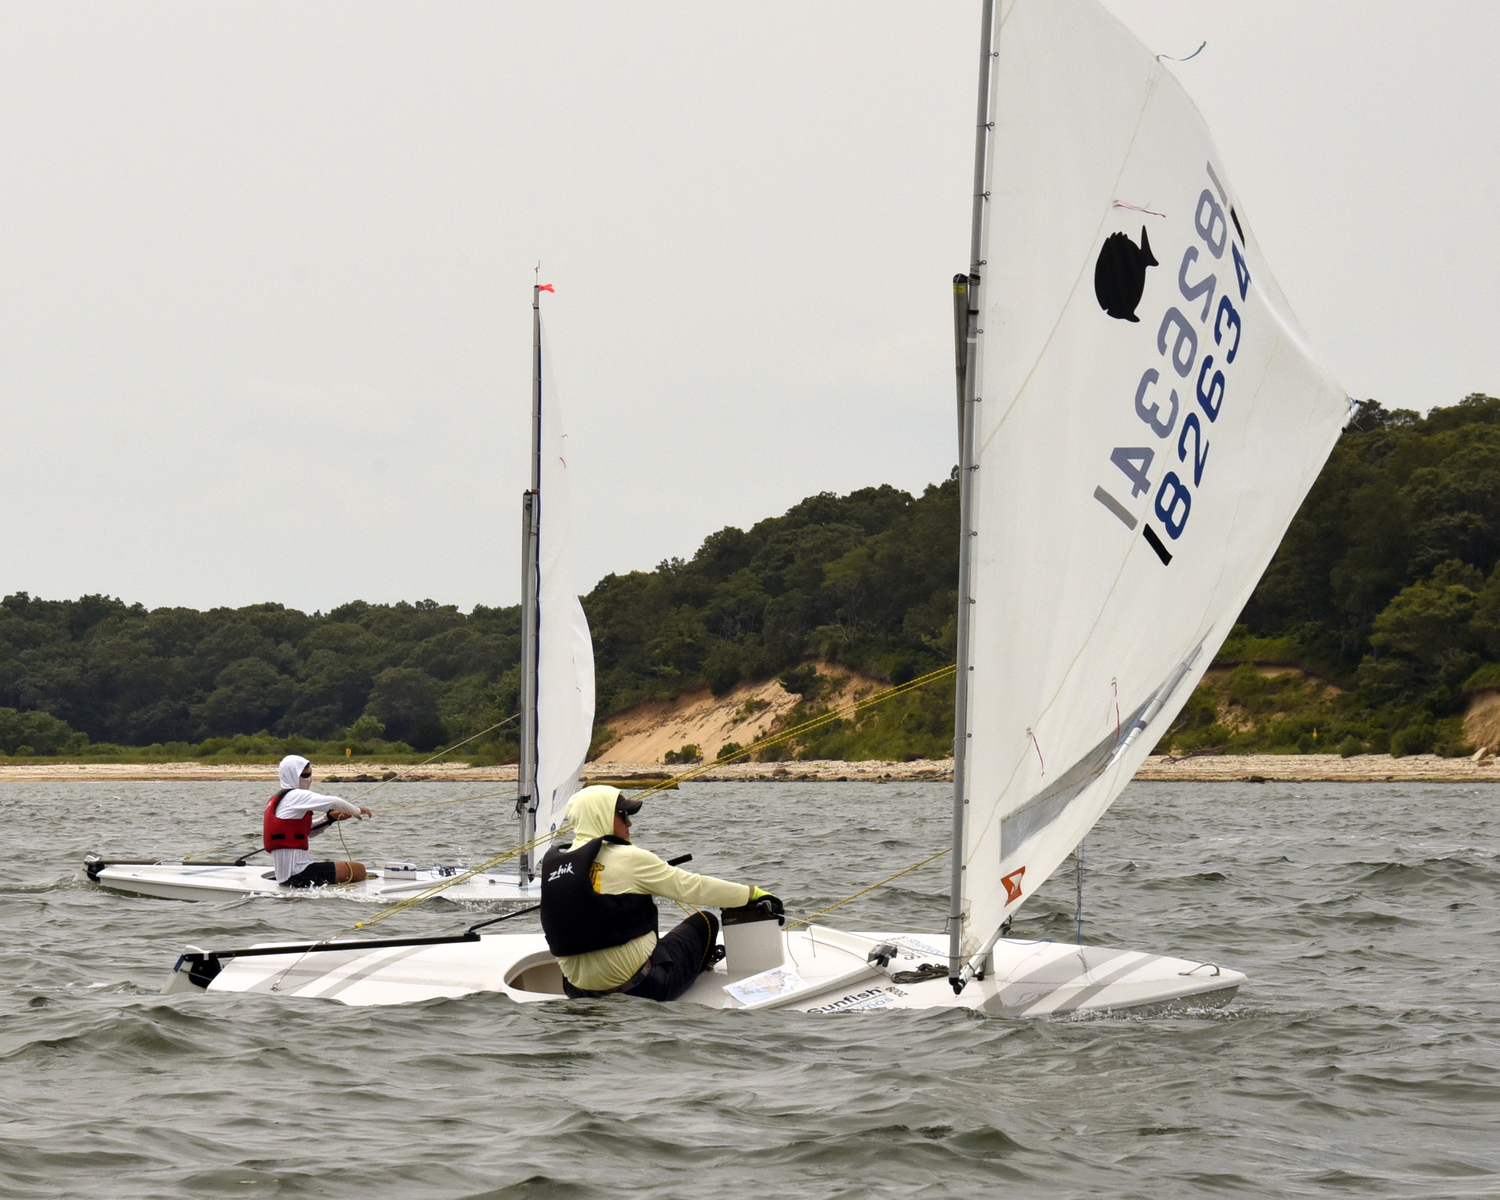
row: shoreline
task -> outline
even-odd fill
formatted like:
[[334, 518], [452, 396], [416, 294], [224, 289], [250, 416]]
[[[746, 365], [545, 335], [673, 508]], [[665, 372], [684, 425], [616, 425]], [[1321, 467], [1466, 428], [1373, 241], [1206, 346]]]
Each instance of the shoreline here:
[[[1149, 756], [1134, 777], [1139, 782], [1500, 782], [1500, 761], [1416, 755], [1397, 759], [1386, 755], [1284, 755], [1256, 754], [1207, 756], [1179, 759], [1163, 756]], [[275, 765], [179, 763], [40, 763], [0, 766], [0, 782], [266, 782], [274, 780]], [[695, 782], [946, 782], [952, 779], [952, 760], [922, 760], [910, 762], [797, 761], [729, 764], [695, 777]], [[462, 763], [434, 764], [411, 768], [393, 764], [363, 763], [355, 767], [318, 772], [320, 785], [386, 782], [501, 783], [516, 782], [516, 766], [472, 767]], [[659, 764], [605, 762], [587, 764], [584, 780], [640, 780], [644, 786], [673, 774]]]

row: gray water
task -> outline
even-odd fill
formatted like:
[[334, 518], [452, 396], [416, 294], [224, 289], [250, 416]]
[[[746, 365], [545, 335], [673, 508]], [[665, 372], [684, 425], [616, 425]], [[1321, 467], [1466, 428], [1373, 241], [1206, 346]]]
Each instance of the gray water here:
[[[1157, 1015], [1009, 1021], [966, 1013], [734, 1014], [618, 998], [522, 1007], [491, 995], [377, 1010], [254, 995], [163, 997], [156, 994], [184, 943], [225, 948], [288, 935], [322, 936], [375, 910], [330, 897], [187, 903], [115, 896], [73, 878], [84, 852], [150, 855], [206, 850], [256, 827], [265, 785], [79, 784], [0, 787], [9, 825], [0, 908], [0, 1190], [7, 1196], [838, 1197], [1021, 1195], [1060, 1197], [1500, 1196], [1500, 924], [1496, 788], [1449, 785], [1133, 784], [1086, 843], [1086, 939], [1226, 964], [1246, 972], [1251, 982], [1226, 1009]], [[946, 785], [696, 785], [647, 805], [635, 838], [665, 856], [692, 851], [695, 869], [772, 888], [797, 910], [815, 910], [939, 849], [948, 835]], [[349, 832], [350, 848], [367, 861], [472, 859], [512, 844], [509, 800], [485, 799], [400, 814], [390, 808], [466, 794], [456, 786], [389, 786], [373, 801], [384, 815]], [[947, 866], [944, 859], [836, 913], [844, 928], [942, 928]], [[1070, 863], [1021, 911], [1017, 936], [1073, 938], [1074, 878]], [[476, 916], [440, 901], [381, 924], [379, 933], [456, 932]]]

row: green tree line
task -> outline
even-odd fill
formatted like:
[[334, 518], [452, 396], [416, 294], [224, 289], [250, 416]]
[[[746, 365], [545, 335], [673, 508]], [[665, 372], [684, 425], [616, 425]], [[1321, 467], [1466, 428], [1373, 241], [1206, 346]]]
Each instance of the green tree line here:
[[[1169, 748], [1460, 752], [1465, 698], [1500, 678], [1500, 399], [1477, 394], [1425, 416], [1363, 402], [1297, 516], [1218, 661], [1236, 670], [1211, 674], [1164, 741]], [[101, 595], [53, 602], [18, 593], [0, 601], [0, 752], [76, 755], [126, 745], [167, 753], [275, 752], [289, 745], [426, 752], [481, 731], [515, 712], [519, 680], [519, 609], [355, 602], [311, 615], [270, 603], [232, 609], [147, 608]], [[820, 685], [805, 665], [815, 658], [898, 684], [953, 661], [958, 487], [953, 475], [917, 496], [886, 486], [809, 497], [780, 516], [710, 534], [692, 557], [602, 579], [583, 601], [594, 639], [600, 721], [640, 701], [704, 686], [721, 695], [741, 681], [777, 677], [801, 698], [795, 719], [818, 714]], [[951, 743], [951, 685], [871, 712], [860, 722], [825, 725], [796, 752], [839, 757], [909, 757], [946, 753]], [[482, 762], [514, 755], [514, 737], [501, 731], [477, 743]], [[1302, 668], [1299, 675], [1276, 675], [1277, 664]]]
[[[1470, 695], [1500, 682], [1500, 399], [1473, 393], [1455, 406], [1435, 408], [1426, 416], [1363, 402], [1298, 513], [1219, 659], [1221, 664], [1242, 664], [1225, 678], [1205, 682], [1166, 741], [1175, 748], [1277, 749], [1465, 753], [1461, 716]], [[1295, 666], [1339, 689], [1338, 695], [1293, 676], [1269, 677], [1251, 664]]]
[[[0, 750], [9, 755], [108, 753], [121, 747], [146, 748], [158, 755], [273, 754], [285, 749], [364, 753], [427, 751], [468, 737], [514, 714], [519, 700], [520, 608], [477, 608], [466, 614], [431, 600], [383, 606], [357, 602], [309, 615], [274, 603], [208, 610], [145, 607], [100, 595], [53, 602], [19, 593], [0, 600]], [[584, 600], [595, 642], [599, 714], [706, 683], [721, 693], [742, 678], [766, 678], [814, 654], [902, 681], [951, 659], [957, 486], [951, 479], [916, 498], [890, 487], [815, 496], [745, 531], [729, 527], [709, 537], [691, 561], [664, 561], [655, 571], [606, 576]], [[513, 727], [464, 750], [482, 761], [503, 760], [515, 754]]]
[[103, 596], [51, 602], [19, 593], [0, 602], [0, 749], [9, 754], [81, 753], [121, 745], [206, 754], [226, 749], [225, 742], [261, 735], [258, 752], [275, 753], [267, 738], [318, 744], [340, 739], [352, 749], [429, 749], [475, 732], [508, 716], [518, 681], [519, 610], [477, 607], [467, 615], [429, 600], [415, 604], [375, 605], [357, 602], [310, 615], [272, 603], [229, 609], [146, 608]]

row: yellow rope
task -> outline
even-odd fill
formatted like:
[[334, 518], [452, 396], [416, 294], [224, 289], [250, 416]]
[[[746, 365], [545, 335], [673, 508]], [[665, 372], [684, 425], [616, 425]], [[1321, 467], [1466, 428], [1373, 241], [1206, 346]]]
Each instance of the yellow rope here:
[[382, 815], [416, 811], [425, 809], [481, 799], [514, 796], [514, 787], [506, 790], [484, 793], [391, 808], [382, 809]]
[[[518, 719], [521, 714], [517, 713], [451, 746], [445, 747], [423, 761], [408, 768], [407, 771], [414, 771], [433, 762], [437, 759], [450, 754], [455, 750]], [[362, 794], [361, 798], [366, 800], [388, 784], [398, 782], [406, 772], [396, 772], [388, 779], [382, 781], [369, 791]]]
[[565, 823], [556, 830], [540, 835], [528, 842], [501, 853], [469, 869], [438, 881], [409, 898], [390, 906], [366, 921], [358, 922], [342, 932], [365, 928], [437, 895], [448, 888], [467, 881], [501, 863], [515, 858], [529, 850], [571, 831], [571, 827]]
[[[517, 713], [462, 741], [439, 751], [422, 762], [407, 769], [416, 770], [461, 747], [518, 719], [521, 714]], [[418, 809], [501, 795], [506, 793], [486, 793], [486, 794], [385, 810], [391, 812], [414, 811]], [[200, 858], [230, 852], [236, 843], [230, 843], [219, 848], [182, 856], [182, 862], [187, 863]], [[398, 772], [361, 795], [361, 799], [366, 799], [388, 784], [399, 781], [404, 772]], [[253, 849], [241, 855], [253, 853]]]
[[[181, 861], [185, 864], [191, 863], [197, 860], [228, 853], [233, 853], [237, 845], [241, 844], [242, 839], [236, 839], [236, 843], [228, 843], [216, 848], [183, 856]], [[235, 857], [243, 857], [255, 852], [256, 847], [250, 850], [240, 851]]]
[[[853, 716], [872, 706], [955, 674], [956, 667], [949, 665], [900, 685], [847, 704], [774, 735], [760, 739], [732, 754], [725, 755], [640, 790], [637, 795], [643, 799], [699, 777], [712, 770], [742, 760], [771, 747], [790, 741], [816, 729]], [[481, 794], [386, 809], [387, 814], [412, 811], [507, 795], [504, 791]], [[517, 719], [520, 714], [516, 714], [442, 751], [408, 769], [416, 770], [464, 745]], [[386, 785], [401, 780], [399, 773], [360, 796], [365, 800]], [[184, 863], [198, 855], [184, 856]]]
[[346, 862], [351, 870], [349, 872], [352, 882], [354, 861], [344, 836], [343, 827], [343, 821], [337, 821], [335, 824], [344, 853]]
[[[948, 666], [898, 686], [847, 704], [775, 735], [757, 740], [741, 750], [729, 755], [722, 755], [713, 761], [654, 784], [640, 792], [640, 798], [662, 791], [671, 790], [674, 785], [696, 778], [709, 771], [745, 758], [769, 747], [789, 741], [815, 729], [854, 715], [874, 705], [955, 674], [955, 667]], [[405, 812], [504, 795], [508, 792], [495, 792], [382, 810], [386, 813]]]
[[[854, 714], [884, 701], [954, 674], [956, 668], [950, 665], [874, 695], [850, 703], [776, 735], [758, 740], [737, 753], [720, 756], [711, 763], [703, 765], [636, 793], [640, 799], [669, 789], [671, 785], [698, 777], [708, 771], [832, 722]], [[439, 894], [447, 888], [467, 880], [497, 864], [512, 859], [557, 835], [549, 833], [503, 853], [461, 874], [436, 882], [427, 889], [366, 921], [357, 924], [352, 928], [362, 928]], [[568, 826], [564, 825], [556, 833], [561, 834]]]
[[[471, 869], [435, 884], [419, 893], [387, 908], [366, 921], [358, 922], [315, 943], [281, 973], [271, 990], [279, 992], [281, 983], [314, 947], [333, 944], [343, 934], [366, 928], [438, 894], [446, 888], [465, 881], [500, 863], [571, 831], [571, 827], [565, 824], [557, 829], [493, 857]], [[946, 848], [849, 896], [786, 925], [788, 931], [802, 925], [806, 925], [829, 912], [883, 887], [949, 853], [951, 848]], [[685, 912], [699, 912], [696, 908], [678, 901], [678, 906]]]
[[464, 882], [491, 867], [516, 856], [570, 830], [570, 826], [564, 824], [555, 831], [538, 837], [527, 843], [497, 855], [473, 868], [435, 884], [410, 898], [388, 907], [368, 920], [355, 923], [311, 944], [280, 974], [269, 989], [278, 993], [285, 978], [317, 947], [332, 945], [341, 936], [380, 922], [394, 914], [434, 896], [446, 888]]
[[839, 907], [887, 885], [897, 879], [918, 869], [950, 852], [951, 847], [942, 850], [856, 893], [796, 921], [790, 923], [785, 927], [789, 930], [800, 925], [809, 924], [817, 918]]
[[[850, 703], [771, 737], [760, 739], [734, 754], [726, 755], [636, 793], [641, 798], [669, 789], [674, 784], [696, 778], [711, 770], [835, 721], [843, 719], [879, 703], [954, 674], [957, 668], [950, 665], [874, 695]], [[331, 941], [344, 933], [374, 925], [397, 913], [438, 895], [448, 888], [467, 881], [499, 864], [512, 859], [571, 830], [565, 822], [556, 830], [541, 835], [522, 845], [512, 848], [460, 873], [436, 882], [422, 891], [381, 911], [373, 917], [333, 934], [327, 941]], [[945, 849], [927, 859], [789, 926], [804, 924], [828, 911], [879, 888], [949, 852]], [[435, 803], [459, 803], [455, 800]]]
[[[358, 922], [313, 944], [286, 968], [271, 986], [271, 991], [278, 991], [286, 976], [317, 946], [331, 945], [343, 934], [366, 928], [436, 895], [446, 888], [465, 881], [490, 868], [571, 830], [566, 824], [555, 831], [543, 835], [494, 857], [465, 872], [440, 882], [410, 898], [389, 907], [367, 921]], [[808, 924], [834, 909], [881, 888], [949, 853], [946, 848], [866, 888], [787, 925], [787, 930]], [[690, 907], [678, 902], [680, 908], [687, 912]]]
[[654, 784], [637, 792], [635, 797], [643, 799], [662, 791], [670, 790], [679, 784], [773, 746], [787, 742], [815, 729], [852, 716], [872, 706], [955, 674], [957, 667], [949, 665], [900, 685], [847, 704], [773, 736], [762, 738], [734, 753], [720, 756], [712, 761]]
[[[331, 936], [328, 941], [336, 939], [340, 934], [370, 926], [436, 895], [446, 888], [466, 881], [500, 863], [571, 831], [571, 827], [565, 824], [555, 831], [540, 836], [525, 844], [515, 847], [457, 875], [438, 882], [417, 894], [389, 907], [368, 920], [359, 922]], [[819, 917], [917, 870], [950, 852], [951, 847], [939, 851], [918, 862], [824, 908], [788, 924], [787, 929], [810, 923]], [[678, 901], [678, 905], [686, 913], [700, 911], [696, 908]]]

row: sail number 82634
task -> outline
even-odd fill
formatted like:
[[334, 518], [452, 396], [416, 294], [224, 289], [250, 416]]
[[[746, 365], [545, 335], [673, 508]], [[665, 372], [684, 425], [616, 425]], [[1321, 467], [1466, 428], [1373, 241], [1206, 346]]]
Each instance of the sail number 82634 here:
[[[1242, 249], [1243, 233], [1210, 163], [1206, 170], [1213, 188], [1205, 187], [1197, 199], [1193, 223], [1203, 247], [1214, 260], [1200, 262], [1200, 245], [1188, 244], [1176, 276], [1183, 307], [1173, 303], [1162, 316], [1156, 336], [1157, 351], [1164, 361], [1145, 369], [1135, 389], [1134, 412], [1151, 433], [1163, 442], [1169, 459], [1175, 443], [1177, 463], [1153, 484], [1152, 474], [1159, 445], [1115, 446], [1109, 460], [1127, 479], [1133, 498], [1155, 490], [1154, 511], [1170, 539], [1180, 538], [1191, 514], [1194, 495], [1202, 482], [1210, 451], [1206, 425], [1216, 421], [1223, 407], [1227, 387], [1226, 372], [1238, 355], [1244, 325], [1228, 287], [1220, 293], [1218, 275], [1210, 268], [1229, 251], [1239, 298], [1246, 300], [1251, 279]], [[1193, 390], [1197, 408], [1182, 415], [1184, 405], [1176, 388], [1161, 382], [1164, 369], [1174, 373]], [[1165, 563], [1171, 558], [1148, 525], [1144, 533]], [[1200, 335], [1212, 334], [1213, 344], [1200, 356]]]

